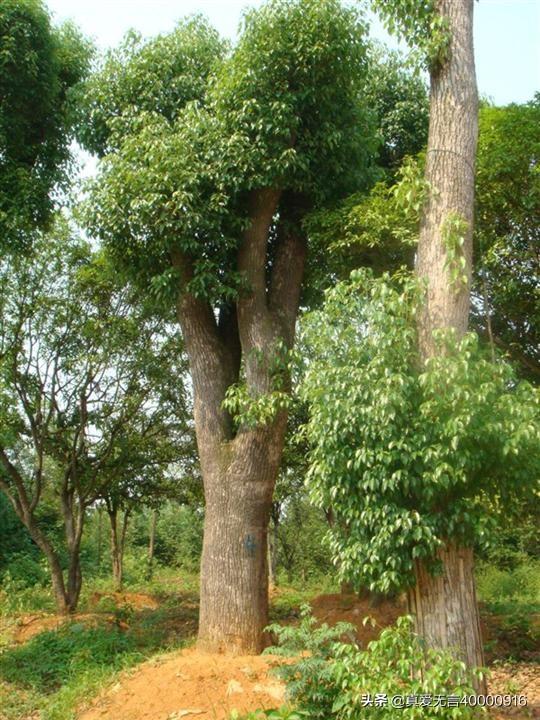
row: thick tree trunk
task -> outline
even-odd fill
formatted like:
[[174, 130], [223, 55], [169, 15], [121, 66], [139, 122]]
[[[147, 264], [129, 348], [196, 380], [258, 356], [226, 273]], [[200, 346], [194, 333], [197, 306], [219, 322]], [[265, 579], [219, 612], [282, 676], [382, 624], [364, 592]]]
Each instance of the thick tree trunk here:
[[420, 562], [416, 564], [417, 585], [408, 592], [409, 611], [416, 619], [417, 630], [429, 647], [454, 649], [459, 657], [470, 667], [482, 666], [484, 661], [473, 571], [474, 563], [472, 550], [450, 545], [439, 554], [444, 570], [443, 574], [433, 577]]
[[265, 646], [264, 629], [268, 622], [268, 551], [267, 542], [269, 513], [283, 440], [283, 428], [278, 427], [271, 430], [246, 431], [238, 436], [221, 470], [205, 478], [205, 495], [206, 503], [204, 537], [201, 567], [201, 599], [198, 646], [205, 651], [238, 654], [258, 654]]
[[[287, 417], [282, 409], [271, 419], [253, 429], [240, 418], [238, 430], [223, 405], [227, 391], [240, 380], [240, 369], [243, 364], [246, 389], [254, 402], [274, 390], [276, 364], [282, 360], [278, 355], [282, 346], [292, 348], [306, 254], [306, 240], [302, 233], [291, 228], [300, 228], [301, 204], [294, 197], [287, 198], [287, 204], [279, 214], [291, 221], [276, 228], [277, 240], [271, 270], [268, 274], [268, 253], [270, 233], [282, 195], [279, 189], [263, 188], [251, 192], [246, 200], [250, 219], [239, 245], [236, 267], [246, 283], [234, 304], [216, 309], [189, 291], [189, 283], [193, 276], [193, 265], [189, 258], [175, 251], [171, 258], [182, 279], [177, 310], [188, 355], [193, 383], [195, 426], [205, 494], [206, 509], [200, 585], [201, 595], [198, 646], [205, 650], [243, 654], [260, 652], [264, 645], [263, 630], [268, 621], [268, 572], [267, 539], [270, 506], [282, 453]], [[288, 389], [287, 371], [282, 371], [280, 390]]]
[[[477, 118], [478, 106], [473, 47], [473, 0], [436, 0], [436, 10], [448, 19], [451, 40], [447, 57], [431, 74], [430, 105], [430, 124], [426, 165], [426, 178], [430, 186], [429, 199], [423, 212], [417, 258], [417, 274], [427, 280], [427, 301], [420, 312], [418, 325], [421, 356], [425, 361], [438, 351], [433, 335], [434, 330], [453, 327], [459, 339], [467, 330], [469, 310], [469, 290], [471, 274], [475, 163], [478, 126]], [[483, 652], [474, 583], [472, 550], [449, 544], [441, 551], [442, 575], [433, 578], [419, 562], [416, 566], [416, 587], [409, 592], [410, 608], [415, 617], [417, 629], [430, 647], [451, 649], [471, 667], [483, 665]], [[458, 219], [464, 229], [462, 246], [454, 245], [454, 258], [449, 247], [448, 230], [453, 219]], [[461, 258], [465, 259], [460, 278], [452, 278], [451, 263], [459, 263]], [[485, 683], [479, 683], [478, 691], [485, 692]]]

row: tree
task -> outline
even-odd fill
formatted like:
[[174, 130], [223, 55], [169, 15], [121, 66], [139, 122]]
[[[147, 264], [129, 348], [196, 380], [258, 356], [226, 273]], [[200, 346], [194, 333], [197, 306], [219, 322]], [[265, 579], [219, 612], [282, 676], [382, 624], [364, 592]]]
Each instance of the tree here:
[[[434, 337], [438, 352], [424, 363], [419, 348], [417, 317], [425, 301], [425, 289], [409, 271], [377, 278], [364, 268], [328, 292], [323, 309], [312, 313], [305, 323], [306, 358], [302, 394], [311, 408], [306, 434], [311, 444], [309, 482], [312, 500], [322, 509], [332, 508], [335, 519], [328, 535], [332, 554], [343, 579], [352, 581], [356, 587], [386, 594], [406, 590], [422, 600], [423, 583], [440, 584], [447, 597], [474, 591], [465, 562], [447, 565], [454, 551], [466, 559], [475, 548], [494, 536], [494, 508], [532, 501], [537, 493], [540, 474], [540, 393], [527, 382], [519, 383], [511, 366], [500, 359], [494, 364], [488, 351], [472, 333], [460, 340], [444, 331]], [[477, 649], [475, 633], [462, 621], [460, 638], [449, 636], [446, 646], [472, 665], [482, 663], [470, 657]], [[448, 622], [454, 617], [450, 611], [440, 620]], [[435, 645], [433, 636], [424, 636], [428, 645]]]
[[[173, 408], [163, 400], [169, 391], [163, 387], [164, 392], [159, 394], [159, 403], [149, 416], [142, 415], [120, 432], [117, 441], [119, 451], [114, 461], [109, 464], [108, 471], [111, 479], [102, 483], [98, 499], [103, 501], [110, 522], [111, 558], [113, 580], [117, 590], [122, 590], [124, 552], [129, 519], [134, 510], [139, 510], [144, 507], [152, 508], [154, 513], [159, 505], [169, 498], [178, 497], [180, 487], [185, 481], [185, 470], [189, 470], [189, 463], [179, 463], [185, 453], [190, 460], [193, 446], [184, 396], [175, 394], [176, 404], [182, 406]], [[164, 384], [171, 383], [171, 378], [166, 369], [159, 378]]]
[[[0, 264], [0, 488], [48, 562], [58, 610], [63, 613], [75, 611], [81, 587], [80, 547], [87, 509], [99, 497], [116, 467], [129, 466], [129, 453], [133, 450], [135, 429], [140, 428], [143, 441], [145, 428], [153, 428], [156, 414], [161, 420], [165, 411], [156, 376], [163, 378], [162, 366], [175, 371], [169, 349], [178, 342], [161, 318], [154, 318], [128, 289], [117, 288], [117, 279], [100, 257], [94, 257], [87, 243], [73, 238], [68, 227], [62, 222], [52, 234], [42, 236], [28, 255], [4, 259]], [[39, 513], [45, 503], [54, 506], [63, 530], [67, 570], [65, 577], [60, 553]], [[131, 443], [125, 444], [126, 427], [132, 428]], [[182, 373], [176, 373], [174, 381], [179, 382]]]
[[[268, 609], [267, 527], [272, 495], [281, 457], [287, 418], [289, 380], [286, 359], [293, 342], [307, 247], [302, 222], [307, 212], [365, 186], [371, 177], [369, 167], [374, 147], [371, 128], [359, 95], [366, 66], [365, 27], [355, 10], [343, 7], [337, 0], [272, 0], [259, 9], [245, 14], [239, 43], [224, 59], [215, 35], [200, 19], [181, 24], [171, 36], [159, 38], [141, 47], [123, 48], [121, 74], [116, 56], [110, 56], [89, 87], [90, 126], [96, 112], [110, 134], [103, 148], [109, 149], [91, 193], [86, 221], [91, 232], [104, 240], [113, 257], [139, 281], [176, 307], [189, 360], [194, 394], [194, 417], [205, 492], [205, 529], [201, 568], [200, 648], [252, 654], [261, 650]], [[175, 63], [182, 82], [169, 90], [162, 71]], [[121, 114], [109, 115], [100, 97], [112, 89]], [[136, 81], [148, 90], [139, 101], [130, 90]]]
[[76, 86], [88, 70], [91, 47], [72, 25], [66, 24], [58, 28], [52, 27], [48, 13], [40, 0], [3, 0], [0, 9], [0, 245], [3, 250], [23, 248], [37, 229], [44, 228], [50, 220], [55, 203], [52, 191], [65, 181], [70, 155], [69, 147], [76, 121]]
[[540, 94], [530, 103], [505, 107], [483, 107], [480, 112], [479, 143], [476, 182], [476, 201], [474, 238], [475, 254], [472, 313], [471, 321], [493, 346], [506, 352], [521, 367], [521, 374], [537, 384], [540, 378], [540, 324], [537, 277], [540, 273], [540, 233], [537, 219], [540, 213], [540, 180], [538, 160], [540, 156]]
[[[452, 329], [459, 340], [468, 328], [472, 258], [475, 164], [478, 129], [478, 104], [473, 47], [473, 0], [431, 0], [412, 9], [409, 2], [398, 0], [394, 4], [396, 26], [411, 40], [418, 40], [426, 54], [430, 75], [430, 117], [425, 177], [429, 190], [422, 211], [416, 265], [417, 275], [427, 282], [426, 302], [421, 306], [418, 321], [420, 358], [422, 365], [445, 349], [437, 340], [436, 330]], [[435, 576], [420, 558], [415, 561], [416, 584], [409, 594], [410, 607], [415, 616], [417, 629], [429, 646], [457, 648], [468, 666], [483, 666], [483, 652], [474, 584], [472, 548], [463, 542], [457, 543], [449, 536], [439, 553], [443, 573]]]

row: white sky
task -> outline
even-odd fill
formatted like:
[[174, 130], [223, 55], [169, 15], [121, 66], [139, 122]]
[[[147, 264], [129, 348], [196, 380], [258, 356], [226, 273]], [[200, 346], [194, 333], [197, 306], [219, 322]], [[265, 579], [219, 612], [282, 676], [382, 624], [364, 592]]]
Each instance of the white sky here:
[[[528, 101], [540, 87], [540, 0], [480, 0], [475, 3], [475, 38], [477, 73], [480, 93], [489, 97], [498, 104]], [[116, 46], [128, 28], [135, 28], [146, 36], [169, 31], [178, 19], [186, 15], [199, 12], [204, 13], [223, 36], [234, 38], [242, 10], [247, 6], [260, 5], [260, 0], [143, 0], [45, 0], [56, 20], [73, 19], [84, 33], [92, 37], [101, 48]], [[389, 40], [378, 22], [372, 23], [372, 35], [383, 40]]]

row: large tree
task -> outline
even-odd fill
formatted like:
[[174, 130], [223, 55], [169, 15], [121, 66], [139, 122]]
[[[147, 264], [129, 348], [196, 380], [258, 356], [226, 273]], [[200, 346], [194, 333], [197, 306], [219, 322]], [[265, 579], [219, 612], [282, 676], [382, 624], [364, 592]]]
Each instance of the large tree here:
[[35, 231], [49, 223], [55, 202], [53, 191], [65, 180], [70, 158], [70, 144], [76, 119], [76, 86], [88, 70], [91, 47], [69, 23], [59, 27], [53, 27], [46, 9], [40, 0], [3, 0], [0, 7], [0, 246], [4, 250], [24, 248]]
[[[430, 116], [425, 175], [428, 193], [422, 210], [415, 271], [426, 283], [426, 299], [418, 315], [418, 334], [421, 363], [425, 363], [443, 350], [437, 340], [437, 331], [452, 329], [458, 339], [464, 335], [468, 326], [472, 269], [472, 251], [475, 169], [478, 129], [478, 104], [473, 45], [473, 0], [430, 0], [413, 8], [404, 0], [396, 0], [391, 5], [395, 16], [388, 19], [409, 39], [418, 44], [425, 53], [430, 75]], [[409, 594], [411, 610], [415, 616], [418, 630], [428, 644], [437, 647], [457, 647], [469, 666], [483, 665], [483, 653], [474, 583], [472, 549], [449, 538], [439, 552], [442, 572], [434, 575], [419, 558], [416, 562], [416, 585]], [[389, 9], [377, 0], [376, 4], [389, 16]]]
[[205, 649], [247, 653], [261, 651], [268, 607], [267, 529], [273, 490], [284, 442], [288, 388], [287, 353], [293, 342], [308, 243], [302, 222], [307, 212], [365, 185], [374, 142], [360, 94], [366, 66], [365, 27], [356, 11], [335, 0], [272, 0], [258, 10], [246, 13], [238, 45], [226, 55], [214, 32], [200, 18], [181, 24], [175, 32], [145, 44], [129, 43], [108, 58], [88, 89], [89, 139], [105, 131], [100, 150], [106, 154], [90, 198], [87, 217], [90, 230], [103, 239], [118, 262], [166, 302], [175, 303], [189, 359], [194, 393], [194, 414], [206, 501], [204, 542], [201, 566], [201, 599], [199, 645]]

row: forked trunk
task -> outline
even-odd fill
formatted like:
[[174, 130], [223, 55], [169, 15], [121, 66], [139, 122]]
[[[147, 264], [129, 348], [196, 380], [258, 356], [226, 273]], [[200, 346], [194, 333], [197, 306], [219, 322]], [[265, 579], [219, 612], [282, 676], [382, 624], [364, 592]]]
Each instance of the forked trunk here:
[[[407, 593], [409, 611], [415, 618], [417, 631], [429, 648], [449, 650], [469, 667], [482, 667], [484, 663], [479, 615], [474, 582], [474, 562], [472, 549], [449, 545], [438, 554], [442, 564], [442, 574], [434, 576], [427, 571], [423, 564], [417, 561], [415, 569], [416, 586]], [[486, 693], [485, 682], [477, 682], [477, 690], [482, 693]]]

